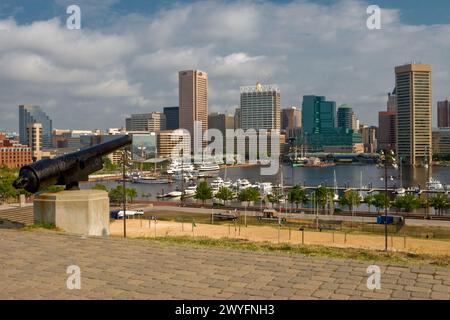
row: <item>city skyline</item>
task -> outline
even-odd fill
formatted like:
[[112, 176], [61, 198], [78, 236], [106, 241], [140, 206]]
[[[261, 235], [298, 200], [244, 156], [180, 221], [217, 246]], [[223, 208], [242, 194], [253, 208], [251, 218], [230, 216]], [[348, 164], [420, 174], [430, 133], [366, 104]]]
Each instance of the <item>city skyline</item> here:
[[[265, 1], [243, 3], [222, 1], [218, 3], [190, 2], [186, 5], [155, 8], [152, 13], [133, 16], [126, 15], [106, 26], [92, 26], [89, 21], [93, 8], [81, 5], [86, 21], [81, 30], [69, 30], [65, 29], [65, 11], [51, 19], [46, 14], [23, 20], [12, 14], [5, 16], [8, 6], [0, 8], [0, 43], [2, 47], [0, 82], [0, 110], [4, 116], [0, 120], [0, 128], [16, 130], [17, 116], [13, 111], [18, 104], [33, 103], [45, 109], [59, 127], [86, 129], [90, 128], [119, 127], [128, 114], [161, 111], [163, 107], [177, 105], [177, 74], [178, 70], [199, 69], [209, 73], [209, 112], [229, 112], [239, 105], [239, 86], [258, 82], [278, 84], [283, 95], [281, 108], [301, 104], [302, 95], [324, 95], [338, 104], [350, 104], [363, 124], [373, 125], [377, 123], [378, 111], [385, 110], [385, 97], [394, 85], [393, 67], [415, 60], [433, 65], [433, 126], [436, 126], [436, 104], [449, 95], [446, 85], [450, 80], [450, 72], [445, 68], [449, 57], [448, 42], [450, 21], [433, 20], [430, 15], [424, 25], [411, 18], [403, 20], [403, 13], [421, 10], [413, 5], [407, 10], [404, 5], [387, 7], [386, 2], [380, 2], [382, 13], [382, 30], [368, 30], [366, 25], [368, 3], [363, 1], [332, 1], [316, 3], [309, 1], [286, 1], [282, 3]], [[275, 20], [268, 29], [263, 23], [269, 13], [277, 15], [284, 24]], [[188, 27], [190, 31], [181, 39], [176, 31]], [[194, 20], [196, 12], [209, 18], [204, 21]], [[98, 109], [96, 114], [87, 118], [82, 114]], [[416, 43], [405, 52], [406, 43]], [[159, 33], [151, 33], [158, 24]], [[116, 9], [105, 6], [104, 11]], [[36, 34], [43, 35], [37, 42]]]

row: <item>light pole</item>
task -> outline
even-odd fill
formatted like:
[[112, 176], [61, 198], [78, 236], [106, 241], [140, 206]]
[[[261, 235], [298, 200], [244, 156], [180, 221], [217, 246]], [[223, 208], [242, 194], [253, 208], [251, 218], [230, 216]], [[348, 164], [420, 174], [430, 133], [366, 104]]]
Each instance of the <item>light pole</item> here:
[[387, 222], [389, 198], [388, 195], [388, 181], [387, 168], [389, 163], [390, 163], [395, 166], [396, 162], [395, 156], [393, 151], [387, 151], [387, 150], [381, 152], [381, 156], [380, 158], [384, 165], [384, 171], [385, 193], [384, 213], [385, 235], [385, 251], [389, 250], [388, 249], [388, 231]]

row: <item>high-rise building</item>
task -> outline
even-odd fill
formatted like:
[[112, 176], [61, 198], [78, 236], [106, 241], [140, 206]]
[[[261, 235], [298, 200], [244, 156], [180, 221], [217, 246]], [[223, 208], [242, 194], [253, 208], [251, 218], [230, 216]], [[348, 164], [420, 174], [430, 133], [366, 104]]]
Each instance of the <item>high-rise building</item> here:
[[42, 148], [52, 148], [52, 121], [47, 115], [39, 106], [25, 105], [19, 105], [19, 127], [20, 143], [24, 145], [29, 145], [27, 138], [27, 132], [29, 123], [41, 123], [42, 127]]
[[245, 130], [251, 129], [258, 130], [265, 129], [267, 130], [276, 129], [280, 130], [281, 125], [280, 120], [280, 112], [281, 96], [279, 88], [275, 85], [263, 85], [258, 82], [255, 86], [245, 86], [240, 88], [240, 98], [241, 120], [241, 128]]
[[353, 111], [352, 107], [346, 104], [340, 105], [337, 111], [337, 124], [338, 128], [347, 129], [349, 130], [353, 129], [356, 124], [356, 117]]
[[163, 111], [165, 118], [166, 122], [165, 127], [166, 130], [175, 130], [179, 128], [179, 108], [180, 107], [177, 106], [173, 107], [165, 107]]
[[326, 101], [326, 98], [323, 96], [319, 96], [309, 95], [303, 97], [302, 110], [302, 127], [306, 135], [307, 134], [320, 133], [322, 130], [327, 129], [336, 128], [336, 103], [333, 101]]
[[427, 64], [413, 64], [402, 65], [395, 68], [396, 80], [397, 116], [397, 155], [406, 163], [412, 165], [418, 165], [423, 164], [425, 160], [431, 163], [432, 157], [432, 132], [431, 128], [432, 100], [431, 65]]
[[377, 133], [378, 150], [396, 150], [396, 104], [396, 88], [392, 93], [388, 93], [387, 107], [387, 111], [383, 111], [379, 112], [378, 128]]
[[215, 112], [208, 115], [208, 129], [218, 129], [223, 135], [225, 138], [226, 130], [229, 129], [234, 129], [234, 116], [229, 115]]
[[[182, 130], [164, 130], [166, 131], [161, 131], [157, 133], [157, 151], [158, 157], [166, 158], [170, 158], [172, 154], [174, 148], [178, 146], [184, 150], [190, 150], [191, 146], [189, 144], [188, 135]], [[185, 153], [184, 156], [188, 156]]]
[[131, 117], [126, 119], [126, 131], [136, 131], [157, 132], [165, 129], [166, 119], [164, 114], [159, 112], [151, 112], [153, 113], [137, 114], [132, 114]]
[[396, 93], [396, 89], [395, 87], [392, 93], [388, 93], [387, 110], [387, 111], [396, 112], [397, 108], [396, 103], [397, 105]]
[[437, 128], [439, 129], [434, 129], [432, 135], [432, 142], [433, 154], [435, 154], [439, 156], [446, 156], [446, 157], [450, 156], [450, 128]]
[[[197, 120], [201, 122], [202, 136], [208, 127], [208, 73], [198, 70], [179, 71], [179, 127], [188, 131], [191, 136], [191, 146], [194, 145], [194, 124]], [[205, 141], [203, 141], [203, 145], [206, 146]]]
[[438, 117], [437, 115], [438, 128], [450, 128], [450, 105], [448, 99], [444, 100], [446, 101], [439, 101], [438, 104]]
[[292, 106], [292, 107], [284, 109], [282, 109], [281, 120], [281, 129], [284, 130], [296, 129], [301, 127], [301, 113], [300, 109], [294, 106]]
[[306, 144], [308, 149], [312, 151], [320, 151], [329, 150], [329, 152], [363, 152], [363, 147], [361, 134], [355, 131], [337, 127], [336, 114], [336, 103], [333, 101], [326, 101], [326, 97], [322, 96], [309, 95], [303, 97], [302, 110], [302, 120], [303, 136], [300, 140], [302, 144]]
[[241, 127], [241, 110], [240, 108], [236, 108], [235, 110], [234, 119], [234, 129], [240, 129]]
[[42, 159], [42, 140], [43, 134], [42, 136], [43, 131], [42, 124], [40, 123], [29, 123], [27, 129], [27, 136], [28, 146], [31, 148], [33, 156], [33, 161], [37, 161]]
[[377, 134], [378, 128], [374, 126], [364, 126], [361, 130], [362, 139], [364, 147], [364, 152], [367, 153], [373, 153], [377, 151]]

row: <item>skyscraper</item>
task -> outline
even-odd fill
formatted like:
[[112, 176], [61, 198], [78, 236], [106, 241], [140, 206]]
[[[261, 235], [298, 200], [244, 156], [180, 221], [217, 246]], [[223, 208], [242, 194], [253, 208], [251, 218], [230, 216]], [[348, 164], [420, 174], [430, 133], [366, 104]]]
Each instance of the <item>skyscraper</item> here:
[[301, 126], [301, 112], [297, 107], [293, 106], [294, 107], [287, 108], [282, 110], [281, 119], [281, 129], [286, 130], [300, 128]]
[[324, 129], [336, 128], [336, 103], [333, 101], [326, 101], [326, 97], [322, 96], [308, 95], [303, 97], [302, 110], [302, 127], [306, 135], [307, 134], [320, 133]]
[[396, 90], [394, 89], [393, 93], [388, 93], [387, 111], [383, 111], [379, 112], [379, 130], [377, 131], [378, 149], [383, 150], [396, 150], [396, 93], [395, 95]]
[[39, 106], [25, 105], [19, 105], [19, 125], [20, 143], [24, 145], [29, 145], [28, 141], [27, 132], [28, 125], [34, 123], [40, 123], [42, 126], [42, 148], [52, 148], [52, 121], [47, 115]]
[[193, 137], [194, 131], [194, 125], [195, 121], [201, 121], [202, 134], [207, 130], [208, 126], [208, 76], [206, 72], [195, 70], [179, 71], [179, 127], [185, 129], [190, 132], [192, 145], [194, 141]]
[[425, 159], [431, 163], [432, 143], [431, 118], [432, 91], [431, 76], [431, 65], [425, 64], [408, 64], [395, 68], [396, 79], [397, 107], [397, 154], [402, 160], [411, 165], [419, 165], [423, 163]]
[[151, 112], [153, 113], [137, 114], [132, 114], [131, 117], [126, 119], [126, 131], [138, 131], [157, 132], [165, 130], [165, 124], [166, 122], [164, 114], [159, 112]]
[[350, 130], [354, 128], [355, 124], [354, 123], [356, 119], [354, 118], [356, 118], [353, 112], [352, 107], [346, 104], [342, 104], [338, 109], [337, 114], [337, 122], [338, 128], [346, 129]]
[[166, 121], [166, 130], [175, 130], [179, 128], [179, 107], [177, 106], [175, 107], [165, 107], [163, 112], [164, 112], [165, 117]]
[[440, 128], [450, 128], [450, 105], [448, 99], [444, 100], [446, 101], [439, 101], [438, 104], [438, 115], [437, 119], [439, 129]]
[[33, 158], [33, 161], [37, 161], [42, 159], [42, 154], [41, 150], [42, 146], [42, 138], [43, 128], [41, 123], [30, 123], [27, 127], [27, 137], [28, 145], [31, 149]]
[[275, 129], [280, 129], [280, 112], [281, 96], [279, 88], [275, 85], [263, 85], [258, 82], [255, 86], [244, 86], [240, 88], [241, 128], [245, 130], [252, 129], [257, 130], [264, 129], [268, 130]]

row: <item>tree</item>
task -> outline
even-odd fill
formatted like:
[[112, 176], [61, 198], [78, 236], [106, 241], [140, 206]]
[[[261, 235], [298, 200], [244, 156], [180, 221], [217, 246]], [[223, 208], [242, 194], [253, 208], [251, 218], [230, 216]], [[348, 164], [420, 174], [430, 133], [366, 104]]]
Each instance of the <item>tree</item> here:
[[450, 208], [450, 201], [447, 195], [441, 193], [439, 194], [438, 194], [429, 199], [429, 202], [432, 207], [438, 212], [438, 215], [442, 215], [444, 210]]
[[280, 202], [283, 198], [284, 196], [281, 190], [281, 188], [276, 188], [274, 192], [267, 195], [268, 202], [269, 201], [272, 205], [274, 207], [276, 203], [279, 207]]
[[374, 205], [377, 209], [378, 214], [379, 213], [380, 209], [389, 208], [390, 202], [388, 198], [386, 197], [385, 193], [377, 193], [374, 197]]
[[[118, 185], [117, 187], [113, 188], [109, 191], [109, 197], [111, 202], [123, 204], [123, 190], [124, 190], [122, 185]], [[126, 195], [127, 199], [131, 202], [137, 197], [137, 193], [136, 189], [132, 188], [126, 188]]]
[[136, 198], [138, 194], [136, 189], [134, 188], [127, 188], [126, 190], [126, 194], [130, 201], [132, 203], [135, 198]]
[[402, 209], [407, 212], [412, 212], [412, 211], [421, 207], [421, 200], [416, 197], [412, 195], [404, 195], [402, 196], [397, 196], [393, 204], [393, 206], [397, 208], [398, 209], [402, 210]]
[[218, 199], [222, 200], [226, 205], [226, 202], [231, 200], [234, 198], [234, 194], [233, 193], [229, 188], [223, 186], [219, 188], [219, 189], [215, 196]]
[[202, 202], [202, 206], [204, 206], [206, 200], [212, 199], [213, 196], [212, 189], [211, 189], [206, 181], [201, 181], [203, 182], [200, 182], [196, 189], [195, 199], [203, 201]]
[[333, 190], [325, 187], [324, 186], [320, 186], [315, 190], [314, 195], [315, 203], [324, 211], [326, 206], [333, 195]]
[[340, 205], [345, 206], [347, 206], [351, 212], [353, 212], [353, 208], [356, 207], [358, 207], [360, 204], [360, 198], [358, 192], [354, 191], [355, 190], [351, 190], [344, 193], [344, 194], [339, 200]]
[[299, 204], [306, 205], [309, 201], [308, 197], [305, 190], [301, 186], [297, 185], [292, 188], [292, 189], [289, 193], [288, 197], [290, 204], [295, 203], [296, 205], [297, 210], [299, 206]]
[[367, 205], [369, 210], [369, 214], [371, 211], [371, 207], [374, 206], [375, 200], [374, 196], [370, 194], [364, 197], [364, 201]]
[[99, 183], [96, 184], [90, 189], [95, 190], [100, 190], [108, 192], [108, 187], [107, 189], [106, 185]]
[[249, 202], [253, 202], [258, 200], [260, 196], [259, 190], [256, 188], [254, 188], [250, 187], [252, 188], [247, 188], [243, 190], [239, 193], [239, 199], [241, 202], [245, 202], [245, 211], [244, 213], [245, 225], [247, 228], [247, 210], [249, 203]]

